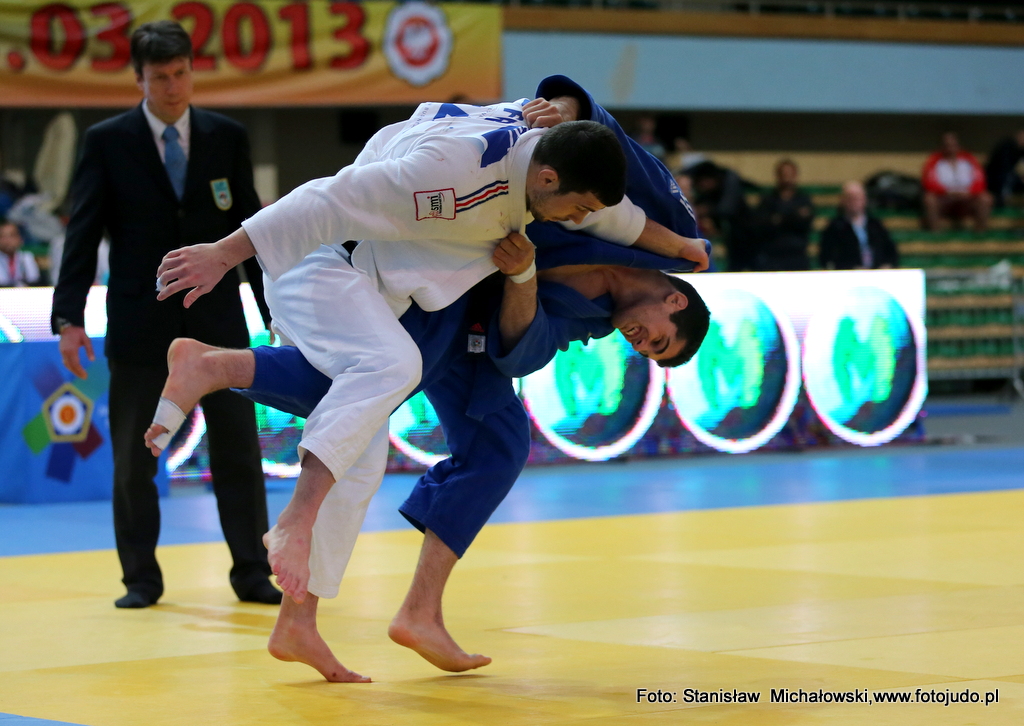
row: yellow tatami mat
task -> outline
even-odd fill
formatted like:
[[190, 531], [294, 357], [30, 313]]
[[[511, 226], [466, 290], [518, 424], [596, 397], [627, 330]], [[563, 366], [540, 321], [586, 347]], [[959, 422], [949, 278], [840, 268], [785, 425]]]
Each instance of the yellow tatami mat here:
[[[185, 545], [160, 549], [168, 590], [159, 606], [139, 611], [116, 611], [111, 601], [121, 593], [116, 555], [110, 551], [0, 558], [0, 713], [93, 726], [264, 724], [736, 724], [847, 724], [851, 725], [1024, 724], [1024, 491], [730, 509], [491, 526], [455, 570], [446, 600], [446, 623], [465, 649], [493, 656], [493, 664], [469, 674], [447, 675], [387, 639], [386, 628], [403, 597], [417, 558], [420, 536], [413, 530], [362, 535], [340, 598], [321, 604], [321, 630], [344, 664], [375, 679], [371, 685], [329, 684], [305, 666], [275, 661], [264, 649], [277, 609], [236, 603], [227, 583], [228, 556], [224, 545]], [[869, 698], [873, 703], [770, 703], [773, 692], [806, 701], [838, 692]], [[700, 702], [740, 693], [759, 694], [759, 703]], [[979, 698], [981, 703], [914, 703], [930, 693], [932, 698]], [[880, 703], [878, 692], [909, 695], [911, 703]], [[657, 702], [637, 701], [638, 689], [664, 694]]]

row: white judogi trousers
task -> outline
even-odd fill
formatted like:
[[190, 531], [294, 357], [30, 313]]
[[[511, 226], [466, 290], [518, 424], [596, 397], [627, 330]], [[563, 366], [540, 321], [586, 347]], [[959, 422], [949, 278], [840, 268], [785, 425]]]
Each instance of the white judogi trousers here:
[[355, 462], [335, 484], [322, 503], [314, 526], [309, 564], [310, 572], [308, 591], [321, 598], [336, 598], [370, 501], [380, 487], [386, 467], [389, 448], [388, 427], [386, 422], [371, 438], [369, 444]]
[[313, 534], [309, 591], [320, 597], [335, 597], [370, 500], [379, 487], [386, 467], [388, 448], [388, 417], [419, 383], [422, 366], [420, 352], [368, 275], [352, 267], [345, 254], [325, 245], [309, 255], [303, 261], [274, 281], [265, 276], [265, 295], [274, 317], [273, 327], [285, 344], [295, 345], [312, 365], [333, 380], [329, 391], [307, 419], [299, 449], [316, 455], [337, 479], [319, 511]]

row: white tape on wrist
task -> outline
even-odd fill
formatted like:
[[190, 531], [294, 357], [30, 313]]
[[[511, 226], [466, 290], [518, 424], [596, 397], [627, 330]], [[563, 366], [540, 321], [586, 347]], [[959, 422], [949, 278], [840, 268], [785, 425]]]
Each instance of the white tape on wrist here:
[[516, 275], [511, 275], [507, 277], [514, 283], [520, 284], [524, 283], [532, 278], [536, 275], [536, 265], [534, 260], [525, 271]]

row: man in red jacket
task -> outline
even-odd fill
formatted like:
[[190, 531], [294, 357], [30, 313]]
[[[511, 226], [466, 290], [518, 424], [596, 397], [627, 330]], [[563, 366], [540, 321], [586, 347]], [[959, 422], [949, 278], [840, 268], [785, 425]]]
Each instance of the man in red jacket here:
[[957, 134], [948, 132], [942, 135], [940, 150], [932, 154], [925, 163], [922, 174], [924, 227], [930, 230], [937, 229], [940, 217], [944, 216], [956, 222], [965, 217], [973, 217], [976, 231], [985, 231], [992, 206], [992, 198], [986, 189], [985, 173], [977, 160], [971, 153], [961, 150]]

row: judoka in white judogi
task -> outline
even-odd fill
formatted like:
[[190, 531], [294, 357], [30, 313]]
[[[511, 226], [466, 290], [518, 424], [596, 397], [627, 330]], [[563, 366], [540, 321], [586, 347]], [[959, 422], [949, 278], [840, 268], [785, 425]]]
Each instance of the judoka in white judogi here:
[[[330, 390], [307, 420], [299, 448], [323, 461], [337, 482], [321, 505], [313, 533], [308, 591], [322, 597], [335, 597], [366, 507], [381, 481], [387, 461], [387, 417], [420, 381], [420, 352], [397, 320], [414, 299], [423, 310], [442, 309], [497, 269], [490, 259], [496, 242], [534, 220], [527, 206], [527, 178], [535, 148], [546, 129], [528, 130], [522, 119], [523, 101], [486, 107], [445, 104], [422, 104], [410, 120], [384, 128], [370, 140], [355, 162], [333, 177], [309, 182], [242, 223], [266, 275], [265, 292], [276, 330], [285, 342], [296, 345], [311, 364], [334, 381]], [[642, 210], [626, 202], [586, 220], [595, 234], [628, 245], [640, 236], [646, 220]], [[350, 260], [341, 243], [363, 239]]]

